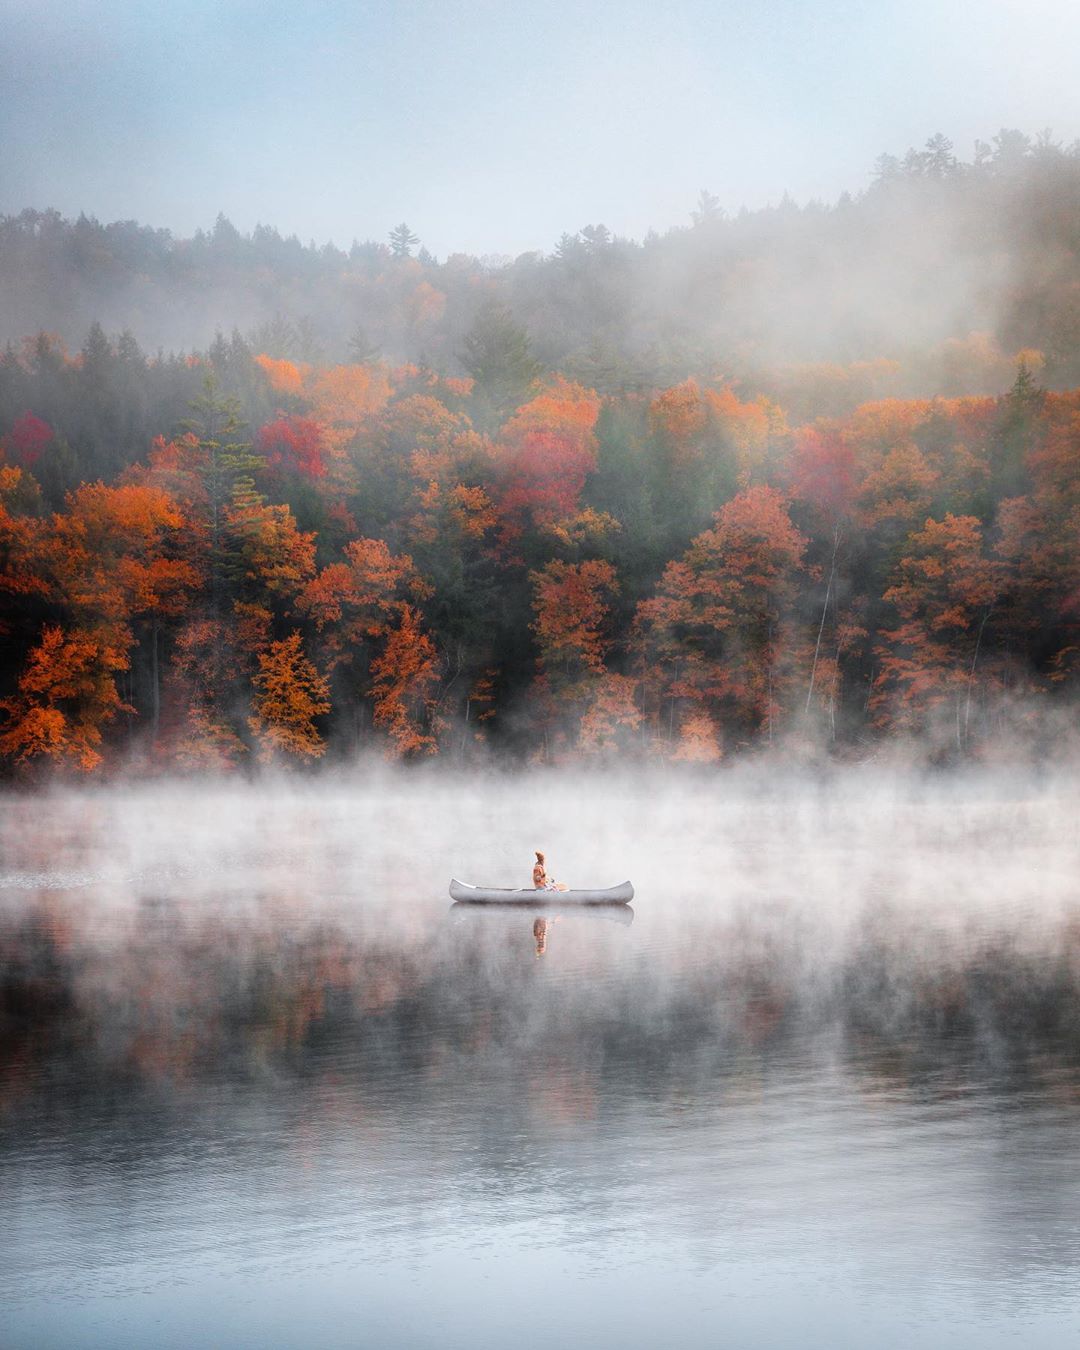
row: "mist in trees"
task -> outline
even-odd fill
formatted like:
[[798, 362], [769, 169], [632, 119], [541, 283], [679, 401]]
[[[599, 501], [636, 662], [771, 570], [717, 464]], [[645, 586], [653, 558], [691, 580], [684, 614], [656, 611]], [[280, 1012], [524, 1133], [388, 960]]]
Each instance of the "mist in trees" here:
[[405, 221], [378, 240], [306, 245], [263, 224], [244, 237], [223, 217], [188, 240], [135, 222], [108, 223], [33, 210], [0, 219], [0, 341], [46, 330], [74, 349], [96, 320], [109, 332], [131, 331], [148, 351], [206, 350], [217, 332], [241, 331], [259, 352], [300, 362], [386, 359], [390, 364], [421, 363], [458, 377], [483, 356], [483, 334], [500, 315], [525, 337], [526, 355], [605, 393], [727, 373], [777, 397], [799, 417], [846, 411], [869, 397], [999, 392], [1014, 352], [1031, 346], [1043, 353], [1045, 381], [1053, 387], [1080, 382], [1077, 242], [1072, 224], [1080, 202], [1080, 158], [1075, 147], [1005, 129], [963, 161], [943, 135], [902, 156], [881, 156], [867, 189], [832, 203], [781, 201], [765, 209], [726, 214], [709, 190], [688, 201], [686, 223], [638, 241], [617, 237], [598, 222], [562, 236], [547, 254], [528, 253], [512, 260], [456, 254], [437, 261]]
[[[885, 158], [861, 199], [727, 217], [704, 191], [688, 226], [634, 245], [597, 226], [564, 237], [551, 255], [491, 266], [461, 257], [435, 262], [404, 222], [383, 243], [312, 251], [262, 229], [246, 240], [224, 221], [183, 249], [164, 233], [28, 213], [0, 224], [0, 286], [29, 323], [0, 356], [0, 758], [5, 774], [336, 762], [371, 749], [393, 758], [469, 758], [498, 752], [538, 761], [624, 757], [706, 765], [756, 750], [860, 756], [903, 745], [940, 760], [1060, 744], [1074, 707], [1079, 639], [1080, 409], [1071, 316], [1069, 203], [1080, 188], [1080, 157], [1070, 149], [1004, 132], [963, 165], [942, 137], [900, 160]], [[127, 280], [138, 266], [158, 309], [205, 322], [212, 293], [226, 326], [193, 350], [148, 350]], [[1010, 285], [991, 267], [975, 279], [978, 250], [1010, 249]], [[936, 298], [916, 324], [898, 297], [904, 286]], [[56, 283], [76, 259], [83, 277], [62, 302]], [[1054, 238], [1053, 279], [1035, 254]], [[73, 338], [85, 304], [101, 308]]]

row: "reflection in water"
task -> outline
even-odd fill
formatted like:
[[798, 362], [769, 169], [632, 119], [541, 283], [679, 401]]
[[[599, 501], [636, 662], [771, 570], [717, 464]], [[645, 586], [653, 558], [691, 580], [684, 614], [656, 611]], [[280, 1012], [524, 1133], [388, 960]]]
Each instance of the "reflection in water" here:
[[[752, 888], [750, 872], [698, 850], [703, 872], [732, 878], [723, 897], [649, 879], [634, 912], [453, 906], [371, 842], [358, 859], [350, 812], [293, 802], [312, 850], [302, 858], [159, 870], [81, 865], [77, 850], [106, 825], [79, 815], [79, 847], [50, 819], [52, 839], [70, 854], [65, 884], [8, 885], [0, 912], [0, 1318], [5, 1346], [190, 1344], [503, 1346], [511, 1340], [628, 1345], [682, 1344], [853, 1345], [1071, 1343], [1080, 1309], [1074, 1278], [1080, 1240], [1080, 909], [1064, 865], [1053, 897], [1035, 903], [1007, 862], [1017, 836], [972, 834], [1001, 883], [996, 893], [982, 870], [977, 904], [958, 889], [976, 851], [949, 869], [958, 839], [949, 831], [923, 903], [881, 844], [834, 906], [826, 901], [832, 863], [787, 839], [801, 887]], [[330, 885], [353, 871], [379, 879], [375, 890]], [[927, 851], [944, 827], [927, 823]]]
[[454, 922], [467, 923], [492, 924], [503, 918], [520, 930], [523, 919], [536, 915], [532, 923], [532, 933], [536, 957], [546, 955], [549, 937], [555, 924], [566, 919], [583, 923], [613, 923], [628, 927], [633, 922], [634, 912], [629, 905], [620, 904], [571, 907], [544, 905], [540, 914], [533, 905], [526, 908], [519, 903], [497, 904], [456, 903], [450, 907]]

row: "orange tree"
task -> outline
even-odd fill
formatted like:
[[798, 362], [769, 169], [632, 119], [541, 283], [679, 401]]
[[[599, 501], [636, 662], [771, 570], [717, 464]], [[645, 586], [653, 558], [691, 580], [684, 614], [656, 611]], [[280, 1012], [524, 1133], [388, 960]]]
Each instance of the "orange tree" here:
[[922, 732], [940, 730], [944, 713], [945, 734], [962, 749], [969, 741], [974, 697], [978, 694], [979, 660], [986, 650], [987, 624], [1003, 587], [1005, 567], [984, 554], [982, 526], [976, 517], [946, 514], [942, 520], [927, 519], [923, 528], [909, 536], [892, 583], [883, 596], [901, 621], [881, 634], [883, 640], [874, 648], [879, 665], [870, 702], [878, 727]]
[[[785, 695], [793, 681], [798, 647], [792, 638], [793, 608], [807, 540], [792, 524], [784, 498], [774, 487], [758, 486], [743, 491], [716, 513], [714, 527], [698, 535], [681, 559], [668, 563], [654, 597], [640, 603], [635, 623], [653, 731], [673, 741], [686, 716], [703, 711], [738, 740], [762, 731], [771, 736]], [[700, 717], [694, 722], [695, 736], [700, 736]]]

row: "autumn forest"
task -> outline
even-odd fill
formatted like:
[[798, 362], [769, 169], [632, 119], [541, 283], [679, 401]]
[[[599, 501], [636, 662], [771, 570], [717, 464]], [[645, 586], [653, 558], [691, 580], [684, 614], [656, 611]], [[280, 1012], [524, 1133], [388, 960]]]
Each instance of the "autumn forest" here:
[[264, 228], [244, 237], [226, 221], [196, 238], [33, 211], [0, 220], [0, 297], [7, 345], [0, 360], [0, 769], [7, 776], [222, 770], [338, 762], [371, 750], [393, 759], [641, 760], [705, 765], [763, 749], [862, 757], [902, 744], [937, 763], [1060, 738], [1076, 709], [1080, 652], [1080, 152], [1004, 131], [965, 164], [941, 136], [903, 158], [884, 158], [861, 196], [729, 216], [704, 192], [686, 225], [635, 244], [594, 226], [520, 259], [433, 258], [405, 223], [383, 242], [310, 248]]

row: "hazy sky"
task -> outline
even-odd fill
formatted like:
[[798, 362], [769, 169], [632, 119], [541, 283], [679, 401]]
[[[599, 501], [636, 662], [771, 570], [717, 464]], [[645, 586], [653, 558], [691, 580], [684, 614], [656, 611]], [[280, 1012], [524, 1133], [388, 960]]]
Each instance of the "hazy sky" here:
[[562, 232], [599, 222], [630, 236], [686, 222], [700, 187], [710, 187], [730, 210], [778, 199], [786, 189], [799, 201], [864, 188], [879, 152], [898, 152], [943, 130], [964, 157], [1002, 126], [1080, 137], [1080, 5], [1074, 0], [987, 0], [971, 8], [953, 0], [640, 0], [399, 0], [289, 0], [0, 0], [0, 212], [48, 206], [107, 219], [132, 218], [187, 234], [224, 212], [243, 231], [261, 221], [318, 241], [379, 238], [404, 218], [433, 252], [513, 253], [551, 247]]

